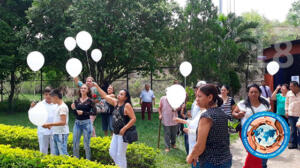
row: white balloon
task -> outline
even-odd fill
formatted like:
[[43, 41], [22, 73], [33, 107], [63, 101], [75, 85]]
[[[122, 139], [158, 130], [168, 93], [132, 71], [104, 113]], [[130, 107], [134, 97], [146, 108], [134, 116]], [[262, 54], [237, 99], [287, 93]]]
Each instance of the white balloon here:
[[79, 32], [76, 36], [76, 42], [79, 47], [83, 50], [86, 51], [91, 47], [92, 43], [92, 36], [90, 35], [91, 34], [85, 31], [83, 31]]
[[45, 61], [44, 57], [41, 53], [37, 51], [32, 51], [34, 52], [30, 52], [27, 57], [27, 63], [29, 67], [31, 70], [36, 72], [36, 71], [40, 70], [43, 66]]
[[45, 105], [41, 102], [38, 103], [32, 108], [28, 111], [28, 116], [31, 123], [37, 126], [41, 126], [47, 122], [48, 116], [48, 111], [46, 109]]
[[66, 64], [66, 69], [69, 75], [73, 77], [74, 78], [76, 77], [81, 73], [82, 69], [82, 65], [81, 61], [76, 58], [72, 58], [68, 60]]
[[167, 90], [166, 94], [168, 102], [171, 106], [173, 109], [177, 109], [178, 108], [185, 102], [186, 98], [186, 93], [185, 89], [180, 85], [176, 84], [174, 85], [173, 85], [167, 88]]
[[70, 51], [74, 50], [76, 46], [76, 40], [72, 37], [67, 37], [64, 42], [64, 44], [67, 50]]
[[192, 70], [192, 66], [191, 63], [190, 63], [186, 61], [184, 62], [182, 62], [179, 69], [180, 69], [180, 73], [185, 77], [186, 77], [190, 74]]
[[268, 62], [267, 69], [268, 73], [272, 75], [274, 75], [279, 71], [280, 67], [278, 63], [279, 62], [273, 61], [269, 63]]
[[93, 51], [92, 49], [91, 55], [92, 59], [96, 62], [99, 62], [102, 57], [102, 52], [98, 49], [94, 49]]

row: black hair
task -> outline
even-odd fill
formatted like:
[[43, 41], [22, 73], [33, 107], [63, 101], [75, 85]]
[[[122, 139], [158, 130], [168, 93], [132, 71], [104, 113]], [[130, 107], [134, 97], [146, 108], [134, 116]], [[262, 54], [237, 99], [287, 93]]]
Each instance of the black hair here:
[[[248, 94], [250, 90], [250, 89], [254, 87], [255, 88], [259, 91], [260, 95], [262, 92], [260, 88], [257, 84], [252, 84], [248, 86], [246, 90]], [[269, 109], [270, 105], [269, 102], [265, 99], [260, 96], [259, 95], [258, 99], [260, 103], [268, 107]], [[251, 108], [252, 104], [251, 106], [251, 102], [249, 97], [248, 95], [245, 101], [245, 106], [249, 108]]]
[[124, 104], [129, 103], [131, 105], [132, 105], [131, 98], [129, 91], [127, 89], [123, 89], [120, 91], [125, 91], [125, 95], [127, 98], [124, 103]]
[[207, 84], [203, 86], [204, 87], [199, 88], [201, 92], [202, 92], [207, 96], [212, 95], [213, 97], [211, 104], [212, 105], [216, 103], [218, 106], [218, 107], [222, 106], [223, 102], [222, 97], [221, 99], [218, 95], [218, 90], [216, 86], [212, 84]]
[[43, 94], [48, 93], [50, 93], [52, 90], [53, 89], [49, 86], [48, 86], [44, 89]]
[[55, 96], [56, 96], [60, 99], [62, 99], [62, 94], [60, 90], [58, 89], [54, 89], [50, 92], [50, 96], [54, 97]]
[[222, 87], [227, 88], [225, 89], [229, 92], [228, 95], [230, 94], [230, 87], [227, 85], [223, 84], [221, 87], [222, 90]]
[[299, 83], [296, 81], [292, 81], [289, 83], [294, 85], [293, 86], [299, 87]]
[[281, 85], [284, 86], [289, 90], [289, 85], [285, 83]]

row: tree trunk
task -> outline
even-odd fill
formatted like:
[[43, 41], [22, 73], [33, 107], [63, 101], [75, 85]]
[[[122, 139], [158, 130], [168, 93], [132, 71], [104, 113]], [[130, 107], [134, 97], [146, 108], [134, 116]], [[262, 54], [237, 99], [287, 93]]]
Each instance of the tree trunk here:
[[12, 106], [14, 96], [15, 94], [15, 86], [16, 88], [15, 83], [15, 79], [16, 81], [15, 76], [15, 71], [11, 71], [10, 76], [11, 76], [10, 85], [10, 93], [8, 99], [9, 111], [10, 113], [13, 112], [13, 104]]

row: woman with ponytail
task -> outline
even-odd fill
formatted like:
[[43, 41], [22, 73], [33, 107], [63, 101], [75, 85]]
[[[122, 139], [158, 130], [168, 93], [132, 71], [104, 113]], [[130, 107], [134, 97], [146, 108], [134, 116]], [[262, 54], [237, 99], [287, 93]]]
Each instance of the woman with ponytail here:
[[[244, 124], [248, 118], [256, 113], [260, 112], [269, 111], [270, 109], [270, 105], [268, 101], [265, 98], [261, 97], [261, 90], [257, 84], [252, 84], [247, 87], [247, 91], [248, 95], [246, 99], [239, 102], [236, 107], [232, 114], [233, 117], [237, 119], [241, 119], [241, 126], [243, 127]], [[263, 159], [256, 157], [248, 152], [248, 154], [243, 168], [267, 168], [267, 159]]]
[[187, 163], [196, 165], [197, 161], [199, 162], [199, 168], [230, 168], [232, 164], [232, 156], [230, 152], [229, 144], [228, 125], [228, 117], [225, 113], [220, 107], [223, 103], [223, 101], [218, 95], [218, 89], [213, 85], [209, 84], [200, 88], [197, 92], [197, 102], [200, 107], [208, 110], [202, 113], [198, 124], [197, 135], [197, 141], [194, 147], [192, 152], [188, 155], [187, 159]]

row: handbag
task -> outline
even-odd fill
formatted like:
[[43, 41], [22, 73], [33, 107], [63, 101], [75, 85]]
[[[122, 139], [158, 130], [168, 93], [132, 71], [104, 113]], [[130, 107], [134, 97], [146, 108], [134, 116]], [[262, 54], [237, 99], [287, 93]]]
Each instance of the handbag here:
[[96, 103], [97, 114], [105, 114], [109, 113], [109, 106], [105, 99], [101, 99], [99, 103]]
[[132, 143], [138, 141], [138, 134], [136, 128], [137, 127], [133, 125], [133, 126], [126, 130], [126, 131], [123, 136], [123, 142], [131, 144]]

